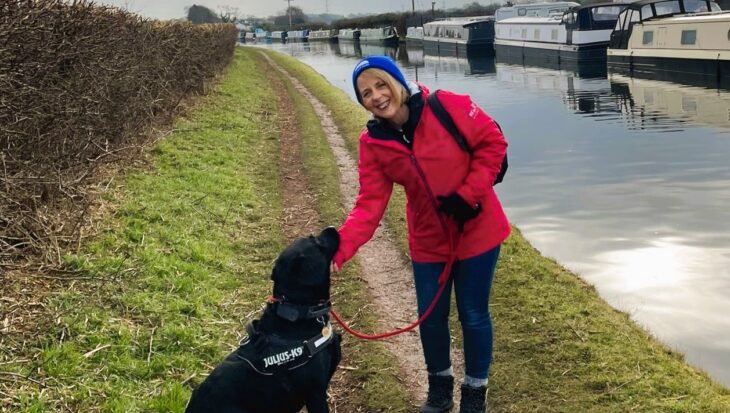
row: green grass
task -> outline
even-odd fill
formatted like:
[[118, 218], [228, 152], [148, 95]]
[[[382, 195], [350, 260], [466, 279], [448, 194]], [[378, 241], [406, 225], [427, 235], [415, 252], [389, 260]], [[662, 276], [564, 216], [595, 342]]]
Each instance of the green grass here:
[[[626, 315], [608, 306], [592, 287], [531, 247], [515, 227], [513, 233], [504, 245], [496, 275], [491, 304], [495, 327], [495, 349], [490, 382], [490, 412], [730, 412], [730, 391], [708, 378], [706, 374], [687, 365], [680, 356], [660, 344]], [[286, 55], [272, 53], [273, 58], [302, 81], [330, 110], [353, 155], [357, 157], [357, 139], [368, 116], [361, 107], [311, 68]], [[399, 247], [406, 254], [406, 232], [403, 215], [405, 201], [401, 191], [393, 197], [385, 219], [395, 233]]]
[[65, 257], [68, 268], [99, 281], [76, 285], [55, 294], [48, 304], [50, 310], [61, 315], [53, 331], [38, 339], [33, 370], [16, 367], [18, 373], [27, 374], [49, 385], [41, 394], [32, 385], [17, 390], [15, 407], [21, 411], [146, 412], [182, 412], [189, 397], [191, 387], [200, 382], [216, 362], [236, 345], [247, 314], [258, 310], [270, 288], [270, 265], [284, 243], [279, 222], [282, 208], [277, 164], [279, 139], [271, 125], [276, 125], [276, 110], [263, 72], [249, 56], [239, 53], [219, 86], [193, 114], [175, 124], [176, 131], [150, 151], [151, 169], [128, 173], [123, 186], [112, 195], [119, 208], [107, 219], [105, 231], [80, 254]]

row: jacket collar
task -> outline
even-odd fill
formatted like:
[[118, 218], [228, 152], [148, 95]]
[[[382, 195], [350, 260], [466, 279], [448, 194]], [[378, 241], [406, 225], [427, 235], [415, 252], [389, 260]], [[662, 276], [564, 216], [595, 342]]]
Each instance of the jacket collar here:
[[[425, 86], [412, 82], [410, 84], [410, 96], [406, 103], [409, 109], [409, 118], [403, 126], [402, 132], [393, 127], [390, 123], [379, 118], [374, 117], [369, 120], [367, 124], [368, 134], [375, 139], [386, 140], [395, 140], [405, 145], [410, 148], [412, 144], [415, 131], [420, 119], [425, 103], [425, 96], [428, 95], [428, 90]], [[410, 143], [403, 141], [403, 135], [407, 138]]]

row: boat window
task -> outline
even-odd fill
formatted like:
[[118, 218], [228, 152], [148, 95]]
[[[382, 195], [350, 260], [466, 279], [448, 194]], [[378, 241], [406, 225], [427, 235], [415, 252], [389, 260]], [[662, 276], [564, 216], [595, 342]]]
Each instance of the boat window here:
[[535, 40], [539, 40], [540, 38], [540, 31], [539, 29], [535, 29], [533, 35]]
[[556, 29], [552, 29], [551, 32], [551, 40], [557, 41], [558, 37], [558, 30]]
[[650, 4], [647, 4], [641, 8], [641, 19], [644, 20], [653, 17], [653, 12]]
[[624, 23], [625, 22], [628, 11], [625, 11], [620, 14], [619, 15], [616, 25], [614, 29], [614, 30], [619, 31], [621, 31]]
[[622, 10], [622, 7], [618, 6], [604, 6], [602, 7], [596, 7], [591, 9], [592, 17], [594, 21], [612, 21], [616, 20], [619, 14]]
[[711, 11], [722, 11], [721, 7], [716, 3], [713, 1], [711, 1], [710, 4]]
[[680, 12], [679, 2], [675, 0], [671, 1], [668, 1], [656, 3], [654, 5], [656, 12], [656, 16], [661, 16], [674, 14]]
[[696, 30], [682, 30], [681, 39], [681, 44], [684, 45], [694, 45], [696, 42]]
[[650, 45], [653, 41], [653, 31], [644, 31], [643, 34], [642, 44], [645, 45]]
[[528, 11], [524, 8], [518, 8], [518, 15], [521, 16], [525, 16], [527, 12]]
[[729, 42], [730, 40], [730, 30], [728, 30], [728, 35], [727, 35]]
[[704, 12], [708, 12], [707, 6], [707, 2], [703, 0], [685, 0], [684, 3], [685, 12], [693, 13]]

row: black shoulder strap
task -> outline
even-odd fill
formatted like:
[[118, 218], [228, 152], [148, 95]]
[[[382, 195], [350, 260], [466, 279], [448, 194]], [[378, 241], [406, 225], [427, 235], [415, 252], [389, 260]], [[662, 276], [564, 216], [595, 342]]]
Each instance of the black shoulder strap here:
[[[442, 105], [437, 96], [438, 90], [428, 95], [427, 102], [435, 116], [439, 121], [455, 140], [460, 147], [471, 156], [473, 155], [473, 151], [468, 145], [466, 140], [456, 126], [452, 118]], [[508, 159], [505, 153], [500, 170], [493, 184], [495, 185], [502, 182], [508, 168]], [[502, 131], [501, 126], [495, 121], [494, 121], [501, 133]]]
[[463, 150], [471, 155], [473, 154], [464, 137], [458, 129], [449, 113], [445, 109], [437, 97], [438, 89], [432, 93], [430, 93], [427, 99], [429, 106], [436, 117], [445, 129], [450, 133], [457, 143]]

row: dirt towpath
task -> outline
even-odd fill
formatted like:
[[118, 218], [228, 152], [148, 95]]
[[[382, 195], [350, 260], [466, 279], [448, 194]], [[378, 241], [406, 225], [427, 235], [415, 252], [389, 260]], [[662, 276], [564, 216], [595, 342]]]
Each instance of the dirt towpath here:
[[[373, 238], [359, 250], [357, 255], [361, 265], [361, 276], [366, 280], [373, 305], [372, 310], [377, 313], [382, 331], [403, 327], [417, 318], [415, 291], [410, 264], [402, 257], [385, 224], [381, 223]], [[334, 122], [330, 112], [302, 83], [264, 54], [269, 64], [290, 79], [294, 86], [313, 106], [318, 116], [336, 160], [340, 175], [340, 188], [344, 204], [348, 210], [353, 206], [359, 189], [357, 163], [346, 149], [345, 142]], [[427, 391], [427, 378], [417, 329], [385, 340], [386, 348], [398, 359], [401, 376], [411, 394], [411, 398], [419, 406], [424, 399]], [[457, 379], [462, 375], [463, 357], [460, 351], [452, 351], [452, 361]]]

